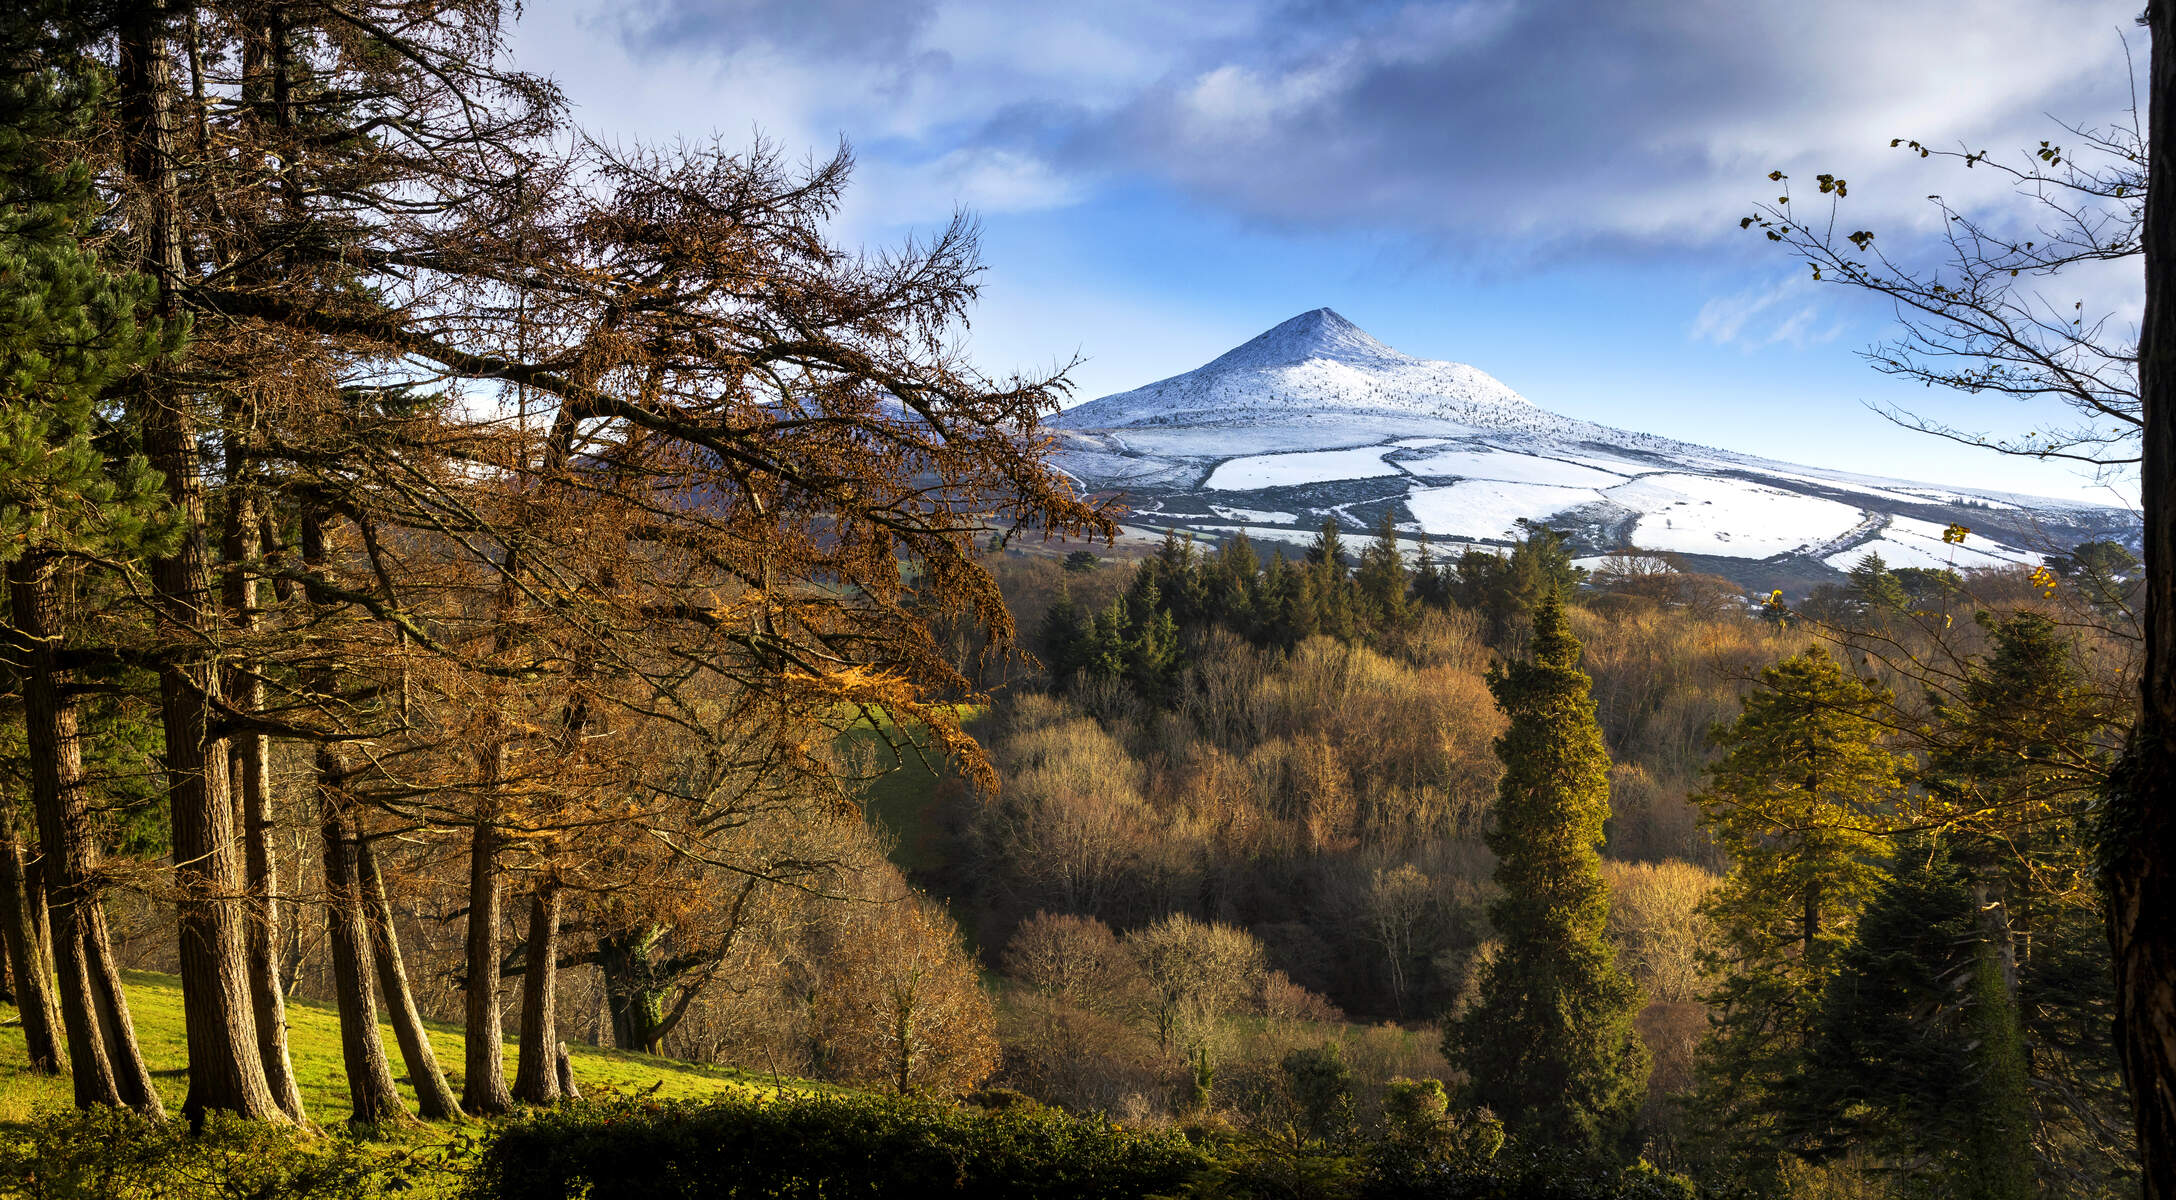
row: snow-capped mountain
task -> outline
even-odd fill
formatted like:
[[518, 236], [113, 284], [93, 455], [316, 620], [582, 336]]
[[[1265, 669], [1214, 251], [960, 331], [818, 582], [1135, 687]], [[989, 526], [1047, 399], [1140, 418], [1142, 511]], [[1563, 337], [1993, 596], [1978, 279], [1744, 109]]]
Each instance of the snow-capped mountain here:
[[[1478, 368], [1400, 354], [1326, 307], [1296, 316], [1191, 372], [1079, 405], [1053, 419], [1058, 465], [1089, 490], [1123, 492], [1138, 526], [1191, 528], [1213, 535], [1244, 529], [1256, 540], [1305, 541], [1329, 514], [1354, 531], [1372, 526], [1387, 507], [1401, 530], [1443, 546], [1502, 544], [1521, 536], [1522, 520], [1570, 530], [1587, 553], [1632, 547], [1682, 555], [1698, 567], [1764, 586], [1812, 582], [1874, 551], [1892, 565], [1978, 567], [2038, 562], [2091, 538], [2137, 542], [2136, 517], [2114, 507], [1919, 484], [1781, 463], [1564, 417], [1541, 408]], [[1953, 523], [1973, 531], [1962, 546], [1944, 542], [1941, 534]]]

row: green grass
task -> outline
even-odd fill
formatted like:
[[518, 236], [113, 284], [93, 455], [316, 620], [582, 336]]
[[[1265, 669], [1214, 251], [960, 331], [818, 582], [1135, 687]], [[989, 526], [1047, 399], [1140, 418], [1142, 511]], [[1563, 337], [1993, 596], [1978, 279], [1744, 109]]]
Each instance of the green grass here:
[[[861, 795], [867, 815], [894, 838], [893, 863], [911, 875], [945, 865], [936, 834], [938, 823], [935, 811], [940, 787], [954, 773], [921, 733], [896, 724], [879, 709], [880, 730], [865, 723], [849, 728], [838, 736], [847, 748], [867, 747], [876, 770], [884, 772], [862, 786]], [[983, 713], [980, 708], [963, 706], [958, 715], [964, 726]], [[922, 757], [904, 748], [908, 744], [924, 747]], [[892, 743], [902, 744], [897, 761], [893, 757]]]
[[[822, 1086], [795, 1080], [776, 1081], [750, 1072], [569, 1043], [574, 1076], [585, 1096], [645, 1092], [664, 1098], [700, 1098], [720, 1095], [825, 1090]], [[290, 1055], [309, 1117], [323, 1126], [346, 1121], [351, 1111], [342, 1064], [338, 1018], [329, 1003], [293, 999], [288, 1006]], [[170, 1112], [179, 1110], [187, 1087], [181, 995], [178, 978], [162, 974], [130, 972], [126, 978], [131, 1015], [156, 1084]], [[0, 1006], [0, 1123], [22, 1122], [42, 1112], [72, 1105], [72, 1091], [66, 1079], [28, 1073], [27, 1054], [18, 1016], [12, 1006]], [[429, 1022], [434, 1050], [458, 1093], [466, 1042], [458, 1026]], [[414, 1097], [407, 1083], [391, 1027], [381, 1027], [388, 1054], [412, 1110]], [[514, 1073], [519, 1041], [508, 1037], [504, 1051], [508, 1078]]]

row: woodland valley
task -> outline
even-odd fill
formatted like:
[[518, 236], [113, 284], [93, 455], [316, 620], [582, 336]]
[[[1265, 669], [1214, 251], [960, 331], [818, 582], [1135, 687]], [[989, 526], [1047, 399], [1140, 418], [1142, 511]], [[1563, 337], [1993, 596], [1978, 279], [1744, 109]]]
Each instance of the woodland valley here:
[[[1235, 475], [1190, 449], [1153, 459], [1099, 425], [1058, 435], [1069, 376], [987, 376], [962, 348], [985, 270], [970, 216], [883, 252], [838, 242], [853, 153], [803, 159], [770, 143], [620, 141], [576, 125], [561, 86], [510, 61], [510, 9], [489, 0], [27, 0], [0, 18], [0, 1193], [51, 1200], [888, 1196], [1615, 1200], [2176, 1198], [2176, 492], [2176, 200], [2142, 130], [2100, 132], [2009, 169], [2026, 195], [2083, 195], [2072, 238], [2018, 246], [1961, 234], [1944, 275], [1865, 257], [1872, 233], [1796, 221], [1785, 196], [1738, 227], [1923, 321], [1880, 368], [1946, 387], [2053, 395], [2088, 424], [2010, 451], [2135, 465], [2144, 534], [2086, 504], [2060, 546], [2025, 548], [2032, 514], [2005, 499], [1877, 492], [1858, 475], [1731, 477], [1749, 458], [1687, 466], [1696, 447], [1607, 429], [1620, 454], [1680, 457], [1572, 490], [1540, 449], [1373, 438], [1364, 471], [1311, 494], [1281, 450]], [[2145, 331], [2024, 321], [2001, 280], [2144, 255]], [[1461, 527], [1472, 461], [1513, 459], [1608, 522]], [[1284, 324], [1417, 379], [1453, 378], [1537, 437], [1588, 436], [1465, 367], [1405, 358], [1322, 308]], [[1645, 531], [1713, 550], [1732, 535], [1725, 493], [1844, 526], [1736, 557], [1601, 542]], [[1142, 521], [1220, 491], [1219, 473], [1323, 518], [1236, 508], [1294, 537]], [[2176, 129], [2176, 15], [2154, 6], [2151, 106]], [[1061, 456], [1163, 479], [1161, 500], [1082, 482]], [[1334, 361], [1246, 367], [1338, 383]]]

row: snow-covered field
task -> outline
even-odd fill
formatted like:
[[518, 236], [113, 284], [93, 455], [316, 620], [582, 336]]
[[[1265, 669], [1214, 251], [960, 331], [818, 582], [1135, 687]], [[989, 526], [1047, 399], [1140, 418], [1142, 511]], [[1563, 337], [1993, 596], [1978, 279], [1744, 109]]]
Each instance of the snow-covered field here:
[[1214, 470], [1203, 486], [1218, 490], [1248, 490], [1311, 483], [1326, 480], [1348, 480], [1399, 474], [1397, 469], [1383, 461], [1387, 447], [1252, 456], [1227, 460]]
[[1864, 519], [1861, 510], [1832, 500], [1799, 494], [1730, 477], [1672, 473], [1647, 476], [1610, 490], [1609, 499], [1641, 514], [1630, 533], [1630, 543], [1638, 548], [1668, 552], [1759, 558], [1809, 549], [1845, 534]]
[[1249, 524], [1291, 525], [1299, 521], [1298, 515], [1292, 512], [1259, 510], [1218, 505], [1210, 505], [1212, 511], [1224, 519]]
[[1963, 570], [2014, 565], [2037, 565], [2045, 556], [1997, 543], [1969, 533], [1964, 544], [1949, 544], [1942, 541], [1945, 526], [1909, 517], [1893, 517], [1879, 537], [1823, 558], [1824, 563], [1839, 570], [1847, 570], [1871, 552], [1879, 556], [1888, 567], [1949, 568]]
[[1491, 480], [1573, 487], [1604, 487], [1623, 482], [1628, 472], [1612, 472], [1573, 462], [1489, 448], [1440, 448], [1420, 456], [1397, 459], [1396, 466], [1415, 476]]
[[1475, 479], [1440, 487], [1413, 489], [1404, 499], [1417, 524], [1432, 537], [1511, 540], [1521, 536], [1517, 525], [1520, 520], [1542, 521], [1563, 511], [1600, 500], [1601, 494], [1594, 489]]

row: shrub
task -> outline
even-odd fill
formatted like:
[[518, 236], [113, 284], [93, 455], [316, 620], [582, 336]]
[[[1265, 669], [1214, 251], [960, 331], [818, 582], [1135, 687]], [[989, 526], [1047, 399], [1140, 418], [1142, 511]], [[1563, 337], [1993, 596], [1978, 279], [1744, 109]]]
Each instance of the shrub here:
[[55, 1114], [0, 1132], [0, 1195], [31, 1200], [280, 1200], [368, 1200], [391, 1195], [443, 1195], [452, 1191], [469, 1154], [465, 1141], [449, 1146], [406, 1147], [362, 1141], [343, 1133], [326, 1137], [213, 1115], [196, 1135], [179, 1121], [153, 1122], [122, 1109], [100, 1107]]
[[1484, 1162], [1457, 1159], [1412, 1159], [1384, 1148], [1365, 1167], [1359, 1193], [1369, 1200], [1694, 1200], [1699, 1194], [1693, 1185], [1681, 1177], [1662, 1173], [1643, 1163], [1618, 1169], [1569, 1153], [1523, 1151], [1512, 1147]]
[[618, 1103], [545, 1112], [508, 1123], [491, 1135], [471, 1182], [469, 1200], [620, 1200], [942, 1195], [1030, 1200], [1116, 1200], [1173, 1191], [1205, 1166], [1206, 1157], [1175, 1134], [1133, 1131], [1028, 1105], [987, 1112], [898, 1097], [822, 1097], [692, 1104]]

